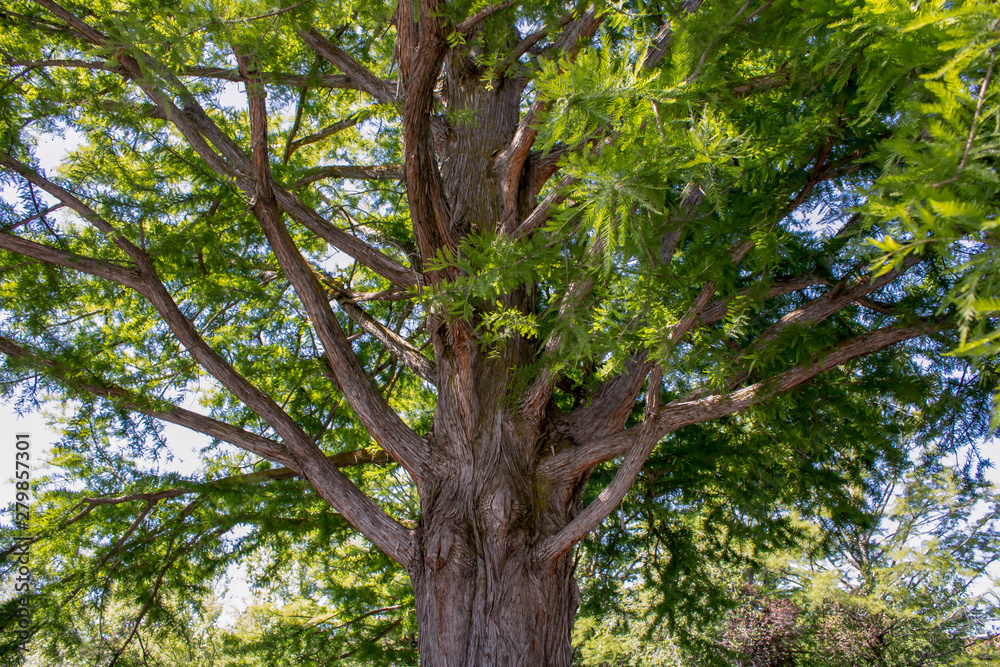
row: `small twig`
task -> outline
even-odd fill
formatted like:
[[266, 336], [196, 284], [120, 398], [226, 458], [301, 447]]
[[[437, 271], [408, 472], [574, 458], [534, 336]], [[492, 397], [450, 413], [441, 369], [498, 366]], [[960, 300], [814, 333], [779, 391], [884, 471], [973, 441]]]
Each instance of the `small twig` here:
[[254, 17], [237, 19], [228, 22], [230, 23], [236, 23], [249, 22], [277, 16], [293, 10], [311, 1], [312, 0], [303, 0], [298, 3], [263, 14]]
[[26, 224], [42, 217], [57, 210], [65, 207], [65, 204], [60, 203], [37, 213], [37, 214], [6, 227], [0, 229], [0, 232], [4, 233], [8, 233]]
[[514, 4], [513, 0], [507, 0], [507, 1], [486, 7], [461, 23], [456, 27], [456, 31], [461, 34], [465, 34], [484, 20], [493, 14], [509, 7]]
[[934, 189], [957, 181], [965, 167], [973, 144], [981, 114], [986, 92], [991, 79], [995, 63], [996, 55], [995, 47], [991, 52], [990, 62], [984, 79], [979, 92], [976, 108], [970, 131], [961, 161], [955, 174], [950, 178], [933, 185]]

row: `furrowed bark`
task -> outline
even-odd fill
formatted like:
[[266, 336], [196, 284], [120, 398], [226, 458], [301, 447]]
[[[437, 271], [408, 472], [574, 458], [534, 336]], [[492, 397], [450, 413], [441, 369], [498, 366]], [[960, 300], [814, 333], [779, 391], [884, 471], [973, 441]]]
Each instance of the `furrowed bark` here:
[[[458, 241], [453, 233], [451, 210], [446, 198], [440, 170], [437, 162], [431, 119], [431, 107], [435, 84], [447, 51], [447, 45], [441, 34], [443, 20], [434, 16], [440, 3], [429, 0], [414, 8], [410, 3], [399, 3], [397, 11], [397, 25], [401, 83], [404, 89], [402, 122], [404, 151], [404, 177], [412, 224], [421, 258], [429, 259], [435, 256], [438, 250], [445, 248], [455, 252]], [[431, 282], [439, 281], [437, 274], [428, 276]], [[416, 8], [418, 15], [412, 14]]]

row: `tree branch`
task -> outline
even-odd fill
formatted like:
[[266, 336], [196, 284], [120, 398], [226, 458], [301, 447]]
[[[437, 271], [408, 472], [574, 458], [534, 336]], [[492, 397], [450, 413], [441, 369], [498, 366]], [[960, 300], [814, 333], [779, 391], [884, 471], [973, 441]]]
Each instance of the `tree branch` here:
[[0, 233], [0, 248], [45, 263], [70, 269], [91, 275], [131, 288], [137, 288], [142, 278], [133, 266], [117, 264], [67, 252], [45, 245], [33, 242], [8, 233]]
[[[330, 308], [324, 291], [315, 274], [296, 247], [281, 220], [273, 187], [268, 154], [266, 105], [261, 79], [251, 72], [247, 58], [240, 55], [237, 59], [246, 83], [249, 106], [255, 183], [253, 211], [263, 229], [284, 273], [293, 286], [325, 349], [328, 361], [342, 392], [363, 425], [377, 442], [407, 469], [418, 485], [429, 465], [426, 445], [386, 403], [360, 365]], [[412, 540], [409, 531], [394, 520], [327, 461], [313, 441], [299, 429], [286, 441], [301, 470], [320, 494], [355, 527], [398, 563], [405, 566], [411, 554]]]
[[499, 11], [510, 7], [515, 4], [513, 0], [508, 0], [486, 7], [456, 26], [456, 33], [465, 34], [469, 32], [487, 18]]
[[363, 180], [401, 180], [403, 176], [403, 171], [400, 165], [389, 164], [368, 166], [356, 165], [335, 165], [315, 167], [309, 170], [307, 174], [292, 184], [291, 189], [295, 190], [316, 181], [331, 178]]
[[428, 359], [414, 346], [393, 331], [376, 320], [356, 304], [354, 300], [341, 290], [337, 290], [334, 297], [347, 315], [359, 325], [361, 329], [379, 341], [395, 356], [419, 376], [431, 384], [436, 384], [436, 372], [433, 362]]
[[297, 34], [311, 49], [341, 70], [357, 88], [369, 94], [383, 104], [395, 101], [395, 96], [389, 82], [376, 76], [342, 49], [333, 44], [314, 28], [311, 27], [307, 30], [298, 30]]
[[[658, 360], [648, 358], [648, 354], [644, 349], [627, 365], [624, 372], [602, 384], [589, 404], [579, 408], [562, 419], [573, 441], [578, 442], [611, 434], [623, 428], [646, 377]], [[716, 290], [715, 280], [708, 280], [686, 312], [667, 334], [662, 354], [664, 358], [697, 323], [701, 314], [709, 303]], [[745, 241], [731, 251], [731, 262], [736, 266], [742, 261], [754, 246], [754, 241]]]
[[73, 390], [109, 400], [122, 407], [159, 420], [179, 425], [208, 436], [234, 445], [268, 460], [294, 468], [295, 462], [280, 443], [220, 421], [177, 406], [164, 406], [161, 401], [151, 401], [120, 387], [112, 385], [94, 377], [86, 378], [78, 371], [64, 367], [55, 361], [28, 350], [8, 337], [0, 335], [0, 352], [55, 379]]
[[[311, 88], [361, 90], [349, 77], [342, 75], [326, 75], [306, 76], [298, 74], [277, 72], [265, 72], [260, 74], [267, 84], [299, 88]], [[57, 67], [98, 70], [119, 73], [123, 72], [123, 68], [105, 62], [76, 59], [39, 59], [35, 60], [11, 60], [8, 64], [33, 69], [48, 67]], [[191, 78], [203, 78], [234, 82], [243, 82], [237, 70], [221, 67], [199, 66], [183, 66], [176, 72], [179, 76]], [[78, 33], [73, 32], [74, 36], [84, 37]]]
[[[320, 494], [329, 502], [356, 528], [368, 537], [391, 558], [405, 566], [411, 556], [412, 542], [410, 532], [386, 514], [378, 505], [328, 462], [311, 438], [268, 395], [241, 376], [233, 367], [205, 342], [174, 301], [158, 277], [151, 258], [119, 235], [111, 237], [135, 260], [144, 282], [137, 289], [154, 306], [170, 329], [195, 360], [240, 400], [276, 430], [295, 461], [295, 467], [309, 479]], [[276, 210], [271, 204], [262, 209], [259, 195], [266, 195], [268, 203], [276, 201], [268, 170], [266, 184], [246, 179], [255, 167], [234, 142], [218, 130], [194, 99], [169, 72], [162, 71], [184, 99], [190, 115], [185, 115], [160, 91], [147, 84], [139, 83], [143, 90], [162, 108], [171, 110], [170, 116], [194, 148], [215, 168], [228, 169], [200, 137], [203, 132], [244, 175], [237, 180], [242, 188], [258, 194], [254, 210], [276, 216]], [[51, 0], [35, 0], [78, 30], [96, 45], [107, 46], [107, 39]], [[397, 433], [410, 439], [391, 443], [390, 451], [405, 452], [409, 444], [422, 442], [392, 413], [398, 423]], [[258, 115], [264, 107], [259, 77], [248, 83], [248, 94]], [[131, 56], [119, 51], [117, 57], [132, 77], [139, 81], [143, 80], [141, 68]], [[80, 213], [100, 230], [106, 223], [89, 209]], [[266, 167], [266, 128], [261, 136], [258, 122], [256, 142], [264, 138], [264, 163]], [[286, 229], [280, 226], [285, 239], [271, 239], [291, 243]], [[368, 380], [351, 354], [361, 378]], [[298, 251], [293, 255], [308, 269]], [[261, 150], [256, 150], [255, 159], [259, 167]], [[309, 278], [319, 287], [310, 271]], [[406, 457], [399, 456], [401, 463], [406, 463]], [[351, 399], [351, 390], [344, 393]]]
[[[322, 129], [317, 132], [296, 140], [290, 141], [286, 150], [286, 155], [289, 157], [299, 148], [306, 145], [317, 143], [344, 130], [354, 126], [370, 117], [370, 112], [358, 112], [350, 116], [345, 119], [332, 124]], [[287, 164], [287, 157], [285, 161]]]
[[[517, 206], [522, 172], [538, 133], [537, 122], [538, 116], [547, 108], [549, 103], [541, 99], [536, 99], [530, 106], [525, 116], [518, 125], [510, 145], [499, 154], [497, 159], [501, 175], [501, 192], [504, 208], [499, 228], [507, 233], [511, 232], [517, 222]], [[575, 55], [584, 41], [593, 36], [603, 19], [603, 14], [599, 15], [591, 9], [578, 18], [570, 22], [555, 41], [554, 48], [569, 56]]]
[[[834, 367], [902, 341], [940, 331], [948, 327], [937, 320], [922, 320], [912, 325], [892, 325], [855, 337], [820, 354], [813, 360], [734, 392], [726, 394], [717, 394], [692, 400], [679, 399], [661, 408], [655, 417], [657, 442], [674, 430], [693, 424], [700, 423], [738, 412], [791, 389]], [[601, 438], [597, 438], [578, 446], [563, 450], [550, 457], [539, 466], [540, 473], [551, 479], [562, 480], [571, 479], [593, 466], [625, 454], [641, 434], [638, 426]]]
[[[819, 285], [830, 285], [829, 281], [815, 274], [810, 273], [797, 276], [775, 278], [771, 286], [762, 298], [766, 299], [773, 298]], [[739, 291], [735, 297], [728, 299], [715, 299], [700, 314], [698, 326], [707, 326], [721, 322], [729, 315], [732, 300], [749, 295], [753, 292], [753, 288], [746, 288]]]
[[[161, 74], [184, 101], [184, 111], [177, 107], [169, 97], [149, 83], [149, 78], [135, 59], [120, 50], [115, 50], [116, 56], [125, 76], [135, 81], [181, 132], [192, 147], [213, 170], [227, 178], [233, 179], [242, 190], [251, 191], [254, 187], [247, 177], [254, 172], [250, 160], [238, 145], [218, 128], [193, 96], [173, 74], [147, 55], [142, 54], [148, 66]], [[278, 203], [289, 215], [335, 247], [356, 259], [367, 267], [400, 286], [416, 286], [420, 281], [416, 273], [400, 264], [358, 238], [339, 230], [306, 205], [295, 195], [277, 185], [274, 190]], [[36, 1], [73, 26], [81, 26], [80, 32], [96, 45], [108, 48], [112, 46], [104, 36], [51, 0]], [[221, 157], [206, 143], [206, 138], [219, 150]]]
[[655, 445], [668, 434], [682, 427], [711, 420], [746, 409], [778, 394], [785, 393], [823, 372], [861, 356], [880, 350], [893, 344], [940, 330], [943, 326], [937, 321], [926, 321], [913, 325], [888, 327], [864, 334], [832, 348], [813, 362], [799, 365], [764, 381], [728, 395], [717, 395], [690, 402], [674, 402], [659, 409], [654, 417], [637, 426], [612, 436], [562, 451], [542, 464], [539, 471], [551, 479], [569, 479], [592, 466], [627, 452], [626, 458], [613, 479], [595, 500], [557, 534], [542, 541], [535, 548], [535, 560], [542, 563], [551, 562], [565, 554], [613, 511], [623, 499]]
[[117, 231], [114, 227], [72, 194], [36, 172], [6, 153], [0, 153], [0, 164], [19, 174], [30, 182], [58, 199], [65, 205], [75, 211], [89, 223], [106, 236], [127, 255], [137, 262], [144, 256], [143, 251], [129, 241]]
[[[432, 117], [433, 92], [447, 51], [447, 44], [443, 35], [443, 21], [437, 11], [442, 2], [438, 0], [429, 0], [416, 7], [409, 2], [398, 3], [396, 21], [401, 83], [404, 89], [402, 122], [404, 153], [404, 175], [412, 225], [420, 254], [424, 258], [432, 258], [440, 248], [447, 248], [454, 252], [459, 245], [452, 228], [452, 215], [445, 193], [439, 166], [435, 154]], [[433, 283], [442, 278], [436, 273], [428, 276]]]
[[[668, 20], [661, 27], [654, 38], [652, 43], [647, 51], [643, 64], [644, 67], [651, 68], [660, 64], [669, 50], [670, 45], [673, 33], [673, 26], [672, 21]], [[695, 12], [700, 6], [703, 0], [683, 0], [681, 4], [681, 12], [686, 15]]]

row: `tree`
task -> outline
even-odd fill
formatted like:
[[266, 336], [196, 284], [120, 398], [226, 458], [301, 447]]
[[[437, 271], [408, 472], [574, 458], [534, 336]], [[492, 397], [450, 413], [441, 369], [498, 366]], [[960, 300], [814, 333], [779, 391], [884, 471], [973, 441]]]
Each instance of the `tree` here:
[[[998, 14], [992, 3], [703, 3], [307, 2], [265, 7], [250, 2], [128, 2], [9, 2], [0, 12], [5, 67], [1, 168], [14, 199], [4, 207], [3, 349], [8, 393], [27, 401], [51, 391], [72, 409], [63, 462], [92, 489], [54, 493], [37, 544], [63, 555], [42, 583], [54, 610], [69, 576], [75, 594], [110, 595], [106, 568], [145, 564], [132, 583], [140, 610], [113, 663], [159, 605], [160, 590], [200, 582], [246, 543], [260, 543], [315, 520], [328, 538], [352, 527], [407, 572], [413, 588], [422, 665], [567, 665], [576, 606], [573, 548], [620, 506], [654, 449], [675, 462], [671, 484], [684, 503], [720, 504], [753, 485], [747, 461], [766, 461], [770, 477], [752, 496], [765, 505], [794, 492], [802, 502], [835, 502], [852, 476], [883, 454], [867, 446], [889, 414], [918, 411], [949, 376], [973, 422], [996, 379], [988, 354], [976, 365], [943, 354], [960, 344], [959, 330], [987, 336], [995, 324], [981, 292], [995, 286], [996, 139], [993, 74]], [[140, 459], [161, 453], [160, 421], [184, 425], [249, 454], [216, 457], [199, 480], [162, 478]], [[83, 140], [54, 176], [39, 167], [38, 137], [71, 130]], [[289, 492], [302, 478], [336, 515]], [[89, 565], [72, 574], [73, 530]], [[737, 482], [708, 486], [723, 460]], [[248, 540], [222, 538], [247, 524], [257, 529]], [[369, 475], [362, 469], [381, 460], [399, 466]], [[190, 395], [201, 395], [209, 413], [186, 407]], [[224, 95], [234, 82], [244, 97], [238, 104]], [[838, 430], [857, 431], [854, 440], [827, 437]], [[612, 477], [602, 465], [622, 459]]]
[[[719, 589], [727, 604], [716, 605], [708, 621], [698, 628], [687, 618], [672, 627], [657, 613], [659, 586], [641, 573], [621, 609], [611, 614], [584, 616], [578, 621], [574, 641], [579, 643], [583, 665], [735, 665], [739, 666], [964, 665], [989, 657], [991, 624], [996, 622], [998, 607], [994, 565], [998, 558], [1000, 511], [998, 488], [983, 477], [983, 463], [949, 464], [953, 454], [929, 448], [923, 450], [910, 444], [907, 457], [892, 466], [881, 466], [870, 474], [868, 489], [853, 498], [867, 520], [843, 522], [828, 514], [793, 519], [808, 536], [793, 547], [749, 555], [744, 567], [709, 563], [705, 574]], [[650, 541], [639, 540], [620, 560], [650, 561]], [[596, 579], [609, 577], [602, 568]]]
[[742, 664], [784, 664], [830, 666], [866, 664], [920, 666], [965, 664], [970, 643], [984, 635], [989, 621], [995, 620], [998, 608], [990, 566], [996, 561], [1000, 507], [995, 487], [935, 461], [889, 475], [881, 493], [867, 501], [875, 519], [869, 527], [826, 527], [821, 549], [787, 553], [771, 562], [772, 568], [760, 581], [745, 584], [740, 607], [728, 616], [723, 631], [724, 644], [735, 652]]

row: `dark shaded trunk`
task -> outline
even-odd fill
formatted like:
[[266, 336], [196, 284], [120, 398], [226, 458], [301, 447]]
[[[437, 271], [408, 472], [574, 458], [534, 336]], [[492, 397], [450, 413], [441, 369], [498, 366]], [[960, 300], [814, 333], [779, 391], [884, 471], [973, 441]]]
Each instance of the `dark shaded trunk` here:
[[[579, 596], [569, 555], [553, 567], [532, 564], [526, 531], [519, 529], [503, 534], [499, 517], [503, 501], [502, 494], [483, 497], [471, 489], [462, 493], [461, 498], [438, 496], [434, 514], [425, 518], [420, 531], [420, 559], [410, 573], [415, 595], [421, 665], [428, 667], [508, 667], [519, 665], [538, 667], [567, 667], [573, 658], [570, 637]], [[449, 484], [449, 491], [458, 491], [457, 485]], [[491, 499], [498, 507], [487, 506]]]
[[[531, 551], [534, 544], [567, 523], [580, 501], [575, 493], [559, 494], [536, 479], [533, 469], [540, 437], [525, 425], [507, 391], [517, 379], [511, 357], [486, 359], [470, 346], [462, 354], [448, 353], [439, 358], [439, 397], [434, 434], [436, 449], [447, 457], [440, 462], [440, 474], [421, 488], [421, 521], [417, 532], [418, 556], [409, 570], [415, 594], [420, 641], [421, 664], [428, 667], [521, 665], [563, 667], [571, 663], [570, 634], [579, 600], [571, 553], [553, 562], [535, 562]], [[520, 345], [511, 344], [506, 351], [515, 352]]]

